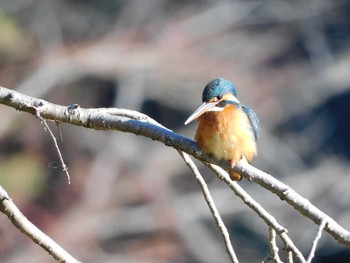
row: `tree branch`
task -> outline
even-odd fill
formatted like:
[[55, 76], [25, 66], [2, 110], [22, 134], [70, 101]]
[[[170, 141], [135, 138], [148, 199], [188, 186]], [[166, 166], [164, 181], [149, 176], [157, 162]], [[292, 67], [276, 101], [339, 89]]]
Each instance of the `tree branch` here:
[[77, 260], [68, 253], [54, 241], [39, 229], [26, 218], [17, 207], [13, 202], [6, 191], [0, 186], [0, 208], [1, 212], [7, 215], [7, 216], [17, 228], [33, 240], [37, 244], [40, 246], [56, 259], [60, 262], [73, 263], [78, 263], [79, 261]]
[[[117, 130], [147, 137], [184, 152], [202, 161], [217, 164], [229, 171], [230, 167], [229, 162], [219, 161], [214, 159], [202, 153], [195, 142], [189, 139], [179, 135], [153, 122], [147, 123], [150, 119], [145, 115], [134, 111], [114, 109], [95, 109], [71, 108], [64, 106], [53, 104], [46, 101], [21, 94], [15, 91], [0, 87], [0, 103], [31, 114], [35, 115], [36, 109], [40, 109], [40, 114], [43, 118], [98, 130]], [[300, 195], [287, 185], [279, 181], [270, 175], [244, 162], [238, 162], [234, 168], [234, 170], [240, 173], [246, 178], [257, 183], [268, 190], [272, 192], [284, 200], [303, 215], [307, 217], [320, 226], [321, 222], [326, 222], [325, 227], [325, 231], [335, 238], [340, 244], [350, 247], [350, 232], [342, 227], [330, 217], [313, 205], [305, 198]]]
[[228, 231], [217, 209], [213, 199], [211, 196], [210, 192], [203, 178], [199, 172], [196, 166], [187, 154], [179, 151], [179, 153], [187, 165], [191, 170], [195, 177], [195, 178], [200, 186], [206, 201], [212, 214], [219, 229], [223, 237], [226, 248], [227, 251], [233, 263], [237, 263], [239, 262], [235, 253], [232, 246], [229, 235]]
[[350, 247], [350, 232], [337, 223], [334, 219], [329, 216], [316, 207], [307, 199], [298, 194], [296, 191], [289, 186], [281, 182], [272, 176], [246, 163], [242, 162], [238, 162], [234, 169], [242, 173], [244, 177], [257, 183], [278, 196], [283, 200], [284, 200], [303, 215], [310, 219], [319, 226], [324, 220], [326, 222], [325, 231], [335, 238], [339, 243], [347, 247]]
[[[61, 152], [58, 145], [57, 140], [47, 123], [45, 119], [41, 117], [40, 112], [38, 109], [36, 112], [36, 117], [40, 119], [45, 128], [46, 131], [48, 131], [54, 143], [55, 148], [58, 154], [63, 172], [65, 171], [68, 184], [70, 184], [71, 183], [70, 176], [67, 165], [65, 163]], [[61, 137], [61, 134], [60, 135]]]
[[294, 244], [287, 234], [287, 230], [277, 222], [275, 218], [270, 214], [257, 202], [241, 187], [240, 187], [238, 183], [230, 179], [228, 174], [221, 168], [215, 165], [211, 164], [207, 164], [208, 167], [214, 171], [217, 175], [222, 180], [233, 190], [235, 194], [243, 200], [245, 204], [253, 210], [259, 217], [263, 219], [266, 224], [275, 231], [280, 237], [285, 245], [287, 251], [293, 252], [299, 260], [300, 262], [305, 263], [306, 261], [302, 254], [299, 250]]
[[314, 257], [316, 249], [318, 243], [321, 238], [323, 229], [324, 229], [326, 225], [326, 221], [322, 221], [318, 229], [317, 234], [313, 242], [311, 250], [307, 260], [307, 263], [311, 263], [311, 262]]
[[282, 263], [281, 259], [280, 258], [278, 253], [279, 251], [279, 249], [276, 243], [276, 231], [271, 227], [269, 227], [269, 243], [271, 254], [271, 259], [273, 259], [275, 263]]

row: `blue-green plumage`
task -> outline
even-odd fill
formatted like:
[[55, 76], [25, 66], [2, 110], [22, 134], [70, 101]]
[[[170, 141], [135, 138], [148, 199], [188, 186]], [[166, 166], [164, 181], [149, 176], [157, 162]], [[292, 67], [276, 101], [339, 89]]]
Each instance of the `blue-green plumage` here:
[[[233, 83], [223, 78], [218, 78], [209, 82], [205, 87], [203, 91], [202, 98], [203, 104], [186, 120], [185, 125], [199, 117], [199, 123], [195, 137], [197, 143], [202, 150], [212, 155], [218, 159], [222, 159], [229, 160], [232, 167], [236, 161], [245, 158], [248, 162], [252, 162], [253, 156], [257, 154], [256, 142], [260, 128], [258, 118], [252, 109], [240, 103], [236, 96], [236, 90]], [[233, 171], [229, 171], [230, 175], [233, 180], [240, 180], [241, 176]]]
[[233, 83], [223, 78], [218, 78], [209, 82], [205, 87], [202, 94], [202, 102], [207, 102], [213, 98], [220, 96], [222, 96], [225, 94], [230, 93], [235, 96], [237, 95], [236, 90]]
[[[218, 98], [222, 97], [226, 94], [231, 94], [236, 97], [237, 93], [235, 87], [233, 83], [223, 78], [218, 78], [209, 82], [205, 87], [202, 94], [202, 102], [208, 102], [214, 98]], [[258, 135], [259, 135], [260, 127], [259, 121], [254, 111], [249, 107], [242, 104], [237, 100], [233, 101], [227, 100], [223, 100], [216, 105], [216, 106], [224, 108], [226, 105], [231, 104], [241, 108], [248, 118], [251, 126], [251, 130], [255, 141], [257, 141]]]
[[256, 142], [260, 131], [260, 124], [258, 119], [254, 111], [250, 108], [248, 106], [242, 105], [242, 109], [248, 117], [251, 127], [251, 129], [255, 140]]

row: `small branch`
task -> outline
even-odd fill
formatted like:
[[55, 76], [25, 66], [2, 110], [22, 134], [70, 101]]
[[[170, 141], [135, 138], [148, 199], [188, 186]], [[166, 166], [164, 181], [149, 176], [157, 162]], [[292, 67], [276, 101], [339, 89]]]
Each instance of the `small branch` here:
[[324, 229], [340, 243], [350, 248], [350, 232], [339, 225], [336, 221], [316, 207], [307, 199], [298, 194], [296, 191], [289, 186], [281, 182], [272, 176], [244, 162], [238, 162], [235, 167], [236, 171], [243, 174], [248, 180], [252, 180], [273, 193], [289, 204], [295, 209], [318, 225], [324, 220], [328, 221]]
[[207, 166], [216, 173], [217, 176], [222, 180], [233, 190], [235, 194], [243, 200], [245, 204], [253, 210], [259, 217], [263, 219], [266, 224], [276, 231], [276, 232], [280, 237], [284, 243], [287, 250], [292, 251], [302, 263], [305, 263], [306, 261], [304, 257], [297, 247], [294, 244], [287, 234], [288, 231], [276, 221], [276, 219], [270, 214], [257, 202], [236, 182], [231, 180], [228, 174], [221, 168], [215, 165], [206, 163]]
[[7, 216], [18, 229], [32, 239], [33, 241], [44, 249], [57, 260], [60, 262], [73, 263], [78, 263], [79, 261], [74, 258], [67, 252], [49, 237], [45, 234], [33, 224], [23, 215], [10, 198], [5, 190], [0, 186], [0, 208], [1, 212], [7, 215]]
[[276, 263], [282, 263], [281, 259], [280, 258], [278, 253], [279, 251], [279, 249], [276, 243], [276, 231], [271, 227], [269, 227], [269, 244], [271, 253], [271, 257], [274, 261]]
[[198, 170], [196, 166], [187, 154], [179, 151], [179, 153], [185, 162], [188, 167], [190, 168], [202, 191], [206, 201], [212, 214], [221, 233], [228, 253], [233, 263], [237, 263], [239, 262], [233, 249], [227, 229], [217, 209], [206, 183]]
[[271, 253], [271, 254], [269, 257], [259, 263], [266, 263], [271, 261], [272, 260], [276, 263], [282, 263], [281, 259], [280, 258], [278, 253], [279, 251], [279, 249], [276, 243], [276, 231], [271, 227], [269, 227], [269, 245]]
[[[230, 168], [229, 162], [219, 161], [202, 153], [195, 142], [189, 139], [172, 132], [155, 124], [148, 123], [149, 119], [143, 114], [133, 111], [121, 110], [126, 114], [113, 115], [113, 110], [118, 113], [119, 109], [84, 109], [82, 108], [70, 109], [66, 106], [56, 105], [43, 100], [27, 96], [12, 90], [0, 87], [0, 103], [31, 114], [36, 115], [35, 107], [40, 107], [40, 116], [45, 119], [68, 123], [79, 126], [101, 130], [118, 130], [144, 136], [157, 141], [193, 156], [203, 162], [207, 162], [219, 165], [228, 171]], [[238, 162], [234, 168], [234, 170], [240, 173], [247, 179], [255, 182], [284, 200], [303, 215], [307, 217], [317, 224], [325, 220], [327, 221], [324, 230], [332, 236], [341, 244], [350, 247], [350, 232], [345, 229], [330, 217], [309, 202], [310, 201], [300, 195], [287, 185], [281, 182], [272, 176], [252, 166], [245, 162]], [[130, 118], [127, 114], [131, 114], [135, 118]]]
[[311, 263], [311, 262], [314, 257], [316, 249], [318, 243], [321, 238], [322, 234], [322, 232], [324, 229], [327, 223], [326, 220], [323, 220], [319, 226], [317, 234], [314, 240], [313, 241], [312, 247], [309, 255], [307, 261], [307, 263]]
[[65, 163], [62, 155], [58, 145], [57, 140], [47, 123], [45, 119], [41, 117], [40, 112], [37, 108], [35, 108], [36, 112], [36, 117], [40, 119], [41, 123], [44, 125], [45, 129], [46, 130], [48, 131], [54, 143], [56, 151], [57, 151], [60, 161], [63, 172], [67, 173], [66, 174], [68, 184], [70, 184], [71, 183], [70, 176], [67, 165]]

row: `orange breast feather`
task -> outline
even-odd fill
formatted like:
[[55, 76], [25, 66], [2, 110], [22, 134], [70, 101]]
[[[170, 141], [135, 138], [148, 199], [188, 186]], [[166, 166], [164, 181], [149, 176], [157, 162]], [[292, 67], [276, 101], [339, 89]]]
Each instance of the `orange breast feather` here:
[[223, 111], [211, 112], [207, 112], [200, 117], [199, 124], [196, 132], [195, 139], [200, 148], [205, 152], [212, 154], [215, 158], [233, 161], [235, 162], [245, 157], [250, 163], [257, 152], [256, 145], [254, 140], [248, 118], [242, 110], [233, 105], [229, 105], [225, 107]]

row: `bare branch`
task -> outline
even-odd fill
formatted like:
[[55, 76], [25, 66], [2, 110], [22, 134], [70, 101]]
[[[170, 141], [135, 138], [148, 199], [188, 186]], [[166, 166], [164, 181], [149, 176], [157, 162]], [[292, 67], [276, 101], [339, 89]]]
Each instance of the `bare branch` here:
[[276, 263], [282, 263], [281, 259], [280, 258], [278, 253], [279, 251], [279, 249], [276, 243], [276, 231], [271, 227], [269, 227], [269, 245], [271, 253], [271, 254], [269, 257], [259, 263], [266, 263], [272, 260]]
[[[141, 120], [124, 116], [120, 116], [111, 114], [111, 109], [87, 109], [79, 108], [68, 111], [67, 107], [50, 103], [46, 101], [21, 94], [15, 91], [0, 87], [0, 103], [7, 105], [21, 111], [25, 111], [34, 115], [37, 113], [33, 110], [33, 106], [40, 109], [40, 114], [44, 119], [48, 119], [60, 122], [64, 122], [79, 126], [101, 130], [117, 130], [147, 137], [184, 152], [202, 161], [217, 164], [227, 170], [230, 169], [229, 163], [216, 160], [202, 153], [194, 141], [179, 135], [157, 125], [145, 122], [145, 115], [132, 111], [122, 110], [131, 113], [135, 117], [140, 116]], [[246, 178], [255, 182], [272, 192], [288, 203], [294, 208], [317, 224], [326, 221], [325, 230], [340, 243], [350, 248], [350, 232], [342, 227], [330, 217], [317, 208], [287, 185], [279, 181], [270, 175], [244, 162], [238, 162], [234, 168], [234, 170], [240, 173]]]
[[257, 202], [241, 187], [240, 187], [238, 183], [230, 179], [228, 174], [221, 168], [215, 165], [211, 164], [206, 164], [209, 168], [213, 170], [219, 178], [225, 182], [234, 192], [237, 196], [241, 198], [247, 206], [249, 206], [259, 217], [263, 219], [265, 223], [273, 229], [280, 237], [284, 243], [287, 251], [292, 251], [302, 263], [306, 261], [302, 254], [294, 244], [287, 234], [288, 231], [276, 221], [276, 219], [270, 214]]
[[303, 215], [307, 217], [319, 226], [324, 219], [327, 223], [325, 227], [325, 231], [326, 231], [336, 239], [339, 243], [344, 245], [350, 248], [350, 232], [339, 225], [336, 221], [316, 207], [308, 200], [300, 195], [293, 189], [289, 186], [281, 182], [272, 176], [244, 162], [238, 162], [234, 169], [243, 174], [248, 180], [252, 180], [278, 196], [283, 200], [284, 200]]
[[[34, 109], [36, 110], [36, 117], [40, 119], [41, 123], [44, 125], [45, 129], [46, 130], [48, 131], [54, 143], [56, 151], [57, 151], [60, 161], [63, 172], [67, 173], [66, 174], [68, 184], [70, 184], [71, 183], [67, 165], [65, 163], [62, 155], [58, 145], [57, 140], [47, 123], [45, 119], [40, 116], [40, 112], [38, 109]], [[61, 132], [60, 135], [61, 137]]]
[[269, 227], [269, 244], [271, 252], [271, 256], [273, 260], [277, 263], [282, 263], [281, 259], [280, 258], [278, 253], [279, 251], [279, 249], [276, 243], [276, 231], [271, 227]]
[[67, 252], [49, 237], [28, 220], [20, 211], [8, 195], [8, 194], [0, 185], [0, 208], [1, 212], [7, 215], [7, 216], [17, 228], [29, 237], [36, 243], [44, 249], [57, 260], [60, 262], [73, 263], [78, 263], [79, 261], [74, 258]]
[[322, 234], [322, 230], [323, 231], [325, 227], [327, 222], [324, 219], [319, 226], [317, 234], [313, 242], [311, 250], [307, 260], [307, 263], [311, 263], [311, 262], [314, 257], [316, 249], [318, 243], [321, 238]]
[[206, 183], [198, 170], [196, 166], [187, 154], [179, 151], [180, 154], [183, 159], [189, 168], [190, 168], [202, 191], [206, 201], [212, 214], [221, 233], [228, 253], [233, 263], [237, 263], [239, 262], [233, 249], [227, 229], [217, 209]]

